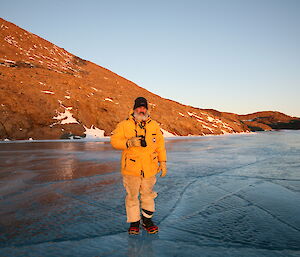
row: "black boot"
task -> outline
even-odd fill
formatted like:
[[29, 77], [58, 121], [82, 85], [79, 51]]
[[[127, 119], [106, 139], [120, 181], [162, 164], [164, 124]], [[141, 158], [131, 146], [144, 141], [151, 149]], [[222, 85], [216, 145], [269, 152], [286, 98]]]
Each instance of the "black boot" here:
[[132, 221], [128, 230], [129, 235], [130, 234], [134, 234], [135, 235], [139, 234], [139, 233], [140, 219], [139, 221], [133, 222]]
[[143, 209], [142, 210], [142, 225], [143, 227], [148, 233], [153, 234], [158, 232], [158, 226], [155, 225], [152, 220], [153, 212]]

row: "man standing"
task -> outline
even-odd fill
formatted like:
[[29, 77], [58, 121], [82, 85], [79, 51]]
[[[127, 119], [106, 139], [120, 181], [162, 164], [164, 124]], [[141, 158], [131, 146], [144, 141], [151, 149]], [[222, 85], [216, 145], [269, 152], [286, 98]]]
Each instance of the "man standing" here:
[[[125, 201], [127, 218], [127, 222], [131, 224], [127, 232], [130, 234], [139, 234], [139, 229], [140, 223], [150, 233], [158, 233], [158, 228], [151, 219], [155, 210], [155, 204], [154, 200], [158, 194], [153, 189], [156, 182], [156, 174], [162, 170], [161, 177], [163, 177], [167, 174], [166, 159], [166, 150], [163, 135], [157, 122], [151, 119], [148, 110], [148, 105], [147, 100], [143, 97], [139, 97], [135, 99], [134, 107], [127, 119], [119, 123], [114, 131], [112, 132], [111, 141], [112, 146], [116, 149], [123, 150], [121, 161], [121, 171], [123, 178], [123, 184], [127, 193]], [[141, 218], [142, 211], [142, 220]]]

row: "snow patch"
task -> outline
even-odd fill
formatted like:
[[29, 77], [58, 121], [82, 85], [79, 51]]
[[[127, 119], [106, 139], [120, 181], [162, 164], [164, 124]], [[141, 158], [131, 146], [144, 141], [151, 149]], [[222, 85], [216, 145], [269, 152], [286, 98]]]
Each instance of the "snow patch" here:
[[203, 120], [203, 118], [202, 118], [195, 113], [193, 112], [194, 113], [188, 112], [186, 113], [188, 113], [190, 117], [194, 117], [198, 119]]
[[208, 121], [210, 122], [214, 122], [216, 120], [210, 116], [207, 116]]
[[84, 134], [87, 136], [84, 138], [88, 139], [105, 138], [104, 133], [105, 131], [98, 128], [93, 125], [90, 127], [92, 128], [88, 128], [84, 126], [85, 130]]
[[175, 137], [178, 135], [175, 135], [169, 132], [168, 131], [161, 128], [162, 133], [163, 131], [163, 136], [166, 137]]
[[220, 125], [224, 128], [230, 129], [228, 130], [233, 131], [233, 129], [228, 125], [230, 124], [225, 123], [218, 119], [216, 119], [216, 123], [222, 124]]
[[50, 91], [40, 91], [47, 94], [56, 94], [54, 92]]
[[9, 35], [5, 37], [4, 40], [9, 43], [9, 44], [14, 45], [14, 46], [19, 48], [18, 43], [14, 38], [13, 36]]
[[209, 127], [203, 124], [202, 123], [202, 127], [207, 129], [211, 132], [213, 133], [213, 132], [212, 128]]
[[225, 134], [232, 134], [226, 131], [221, 129], [222, 133]]
[[[69, 108], [65, 108], [65, 112], [63, 113], [58, 113], [58, 115], [57, 116], [52, 118], [52, 119], [56, 119], [61, 121], [60, 124], [64, 124], [77, 123], [79, 124], [79, 122], [74, 118], [72, 113], [68, 110], [72, 109], [72, 107], [67, 107]], [[52, 125], [54, 125], [53, 123]]]
[[0, 58], [1, 60], [8, 63], [15, 64], [16, 62], [15, 61], [6, 59]]

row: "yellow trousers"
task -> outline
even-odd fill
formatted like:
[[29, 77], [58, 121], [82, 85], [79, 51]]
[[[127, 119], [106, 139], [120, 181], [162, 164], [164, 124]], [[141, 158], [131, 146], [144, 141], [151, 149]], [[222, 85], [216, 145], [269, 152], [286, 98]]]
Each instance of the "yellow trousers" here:
[[[156, 176], [148, 177], [150, 178], [145, 178], [141, 176], [123, 175], [123, 184], [127, 194], [126, 195], [125, 202], [127, 218], [127, 223], [139, 221], [140, 219], [141, 208], [149, 211], [154, 212], [155, 210], [155, 204], [154, 200], [157, 196], [157, 193], [152, 190], [156, 182]], [[140, 200], [139, 198], [140, 195]]]

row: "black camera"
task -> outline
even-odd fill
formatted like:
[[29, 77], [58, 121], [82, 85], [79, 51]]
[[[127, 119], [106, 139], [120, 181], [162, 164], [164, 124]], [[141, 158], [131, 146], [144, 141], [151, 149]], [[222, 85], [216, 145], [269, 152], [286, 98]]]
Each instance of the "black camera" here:
[[142, 135], [138, 137], [142, 138], [140, 139], [141, 141], [141, 145], [142, 147], [146, 147], [147, 145], [145, 138], [146, 137]]

